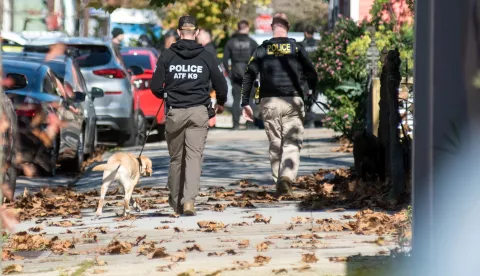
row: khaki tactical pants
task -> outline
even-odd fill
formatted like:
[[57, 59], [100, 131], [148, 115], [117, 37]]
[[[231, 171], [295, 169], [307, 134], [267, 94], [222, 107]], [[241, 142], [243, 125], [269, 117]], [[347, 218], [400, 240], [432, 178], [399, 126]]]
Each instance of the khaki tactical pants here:
[[300, 161], [300, 151], [302, 147], [304, 130], [303, 123], [305, 113], [303, 101], [301, 97], [268, 97], [261, 99], [261, 107], [266, 133], [269, 139], [270, 144], [269, 148], [270, 160], [272, 171], [272, 175], [275, 182], [277, 182], [278, 178], [284, 176], [294, 181], [297, 175]]
[[209, 120], [206, 106], [199, 106], [189, 108], [169, 109], [166, 120], [166, 137], [170, 158], [170, 164], [168, 176], [168, 188], [170, 192], [169, 201], [170, 206], [176, 211], [180, 211], [184, 203], [189, 202], [193, 203], [198, 193], [204, 149], [208, 131], [208, 122]]

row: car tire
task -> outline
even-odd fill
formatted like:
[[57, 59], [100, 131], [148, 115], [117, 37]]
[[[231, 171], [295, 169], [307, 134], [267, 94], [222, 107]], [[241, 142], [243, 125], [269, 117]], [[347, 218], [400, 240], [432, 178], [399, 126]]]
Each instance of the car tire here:
[[138, 112], [135, 117], [135, 120], [133, 124], [133, 129], [128, 140], [123, 142], [124, 143], [119, 143], [119, 146], [122, 146], [129, 147], [141, 145], [145, 142], [146, 132], [146, 121], [145, 117], [142, 112]]
[[76, 173], [80, 173], [82, 170], [83, 163], [84, 159], [84, 148], [85, 134], [85, 130], [83, 130], [79, 137], [79, 141], [77, 147], [76, 154], [74, 158], [66, 163], [67, 168], [71, 171]]
[[95, 127], [93, 135], [94, 135], [93, 140], [91, 144], [90, 151], [88, 155], [86, 156], [89, 158], [93, 156], [97, 148], [98, 144], [98, 131], [97, 127]]

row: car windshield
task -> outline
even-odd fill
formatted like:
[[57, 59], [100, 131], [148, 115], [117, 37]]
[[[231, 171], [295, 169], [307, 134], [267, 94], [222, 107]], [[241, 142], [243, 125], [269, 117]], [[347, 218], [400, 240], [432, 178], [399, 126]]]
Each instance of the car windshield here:
[[88, 45], [69, 45], [68, 47], [78, 49], [76, 60], [78, 64], [81, 68], [88, 67], [93, 67], [105, 65], [110, 62], [112, 56], [110, 50], [106, 46]]
[[132, 66], [138, 66], [144, 68], [142, 69], [152, 70], [152, 67], [149, 56], [145, 55], [136, 55], [123, 53], [122, 55], [124, 62], [125, 66], [128, 68]]

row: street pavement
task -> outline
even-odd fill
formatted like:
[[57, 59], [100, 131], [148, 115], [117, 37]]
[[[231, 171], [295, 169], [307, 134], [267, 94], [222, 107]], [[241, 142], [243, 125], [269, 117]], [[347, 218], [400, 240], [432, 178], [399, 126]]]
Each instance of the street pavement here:
[[[255, 256], [260, 255], [272, 258], [268, 264], [243, 270], [225, 271], [217, 275], [277, 275], [272, 270], [282, 270], [279, 275], [347, 275], [356, 264], [351, 262], [331, 262], [328, 257], [344, 257], [358, 255], [373, 256], [393, 248], [392, 237], [386, 237], [387, 242], [381, 246], [374, 243], [378, 236], [354, 234], [350, 232], [316, 232], [316, 243], [312, 245], [312, 239], [302, 239], [301, 234], [309, 234], [313, 224], [307, 223], [292, 226], [292, 218], [301, 217], [313, 220], [331, 218], [346, 222], [344, 215], [354, 216], [357, 210], [335, 212], [323, 211], [306, 212], [298, 209], [298, 201], [285, 201], [254, 204], [256, 208], [244, 208], [228, 207], [222, 212], [208, 210], [207, 201], [208, 197], [199, 196], [197, 201], [198, 215], [194, 217], [168, 217], [172, 212], [167, 204], [160, 204], [159, 208], [143, 211], [136, 220], [114, 221], [123, 209], [121, 205], [106, 206], [100, 220], [93, 220], [95, 209], [82, 209], [83, 218], [78, 220], [83, 226], [65, 228], [48, 226], [43, 222], [45, 235], [50, 238], [56, 235], [61, 239], [81, 238], [88, 229], [94, 227], [106, 227], [106, 234], [97, 233], [97, 243], [77, 244], [71, 252], [89, 252], [88, 254], [72, 255], [55, 255], [48, 251], [32, 252], [15, 252], [27, 257], [22, 261], [3, 262], [3, 266], [14, 263], [24, 264], [24, 274], [37, 275], [67, 275], [79, 269], [82, 264], [88, 268], [84, 275], [90, 275], [95, 272], [101, 275], [175, 275], [194, 269], [197, 274], [187, 275], [207, 275], [218, 270], [238, 267], [234, 261], [247, 261], [252, 264]], [[266, 190], [273, 189], [268, 158], [268, 142], [263, 130], [232, 131], [223, 129], [212, 129], [209, 134], [204, 155], [204, 163], [201, 181], [201, 193], [212, 187], [221, 187], [234, 190], [238, 193], [248, 190], [231, 184], [244, 178]], [[353, 159], [351, 154], [331, 152], [339, 145], [332, 141], [333, 132], [325, 129], [307, 129], [305, 133], [299, 175], [311, 174], [321, 168], [352, 167]], [[129, 255], [100, 255], [100, 259], [106, 262], [105, 266], [88, 267], [85, 261], [93, 261], [98, 254], [91, 251], [105, 247], [115, 238], [121, 241], [135, 242], [138, 237], [145, 235], [147, 242], [153, 241], [158, 242], [157, 247], [165, 247], [165, 252], [171, 254], [197, 243], [204, 252], [187, 252], [185, 262], [179, 262], [162, 273], [157, 268], [172, 263], [166, 259], [149, 259], [145, 256], [137, 256], [138, 246], [133, 248]], [[89, 167], [82, 177], [75, 179], [61, 175], [55, 178], [19, 179], [16, 194], [21, 194], [25, 188], [35, 190], [44, 185], [71, 185], [78, 193], [100, 189], [102, 172], [92, 172]], [[150, 187], [165, 193], [169, 159], [165, 142], [147, 144], [143, 153], [153, 160], [153, 177], [141, 179], [139, 187]], [[215, 232], [200, 232], [197, 221], [216, 221], [227, 225], [226, 229]], [[297, 270], [306, 264], [302, 262], [302, 254], [314, 253], [319, 260], [315, 263], [309, 263], [310, 269]], [[16, 231], [27, 231], [30, 227], [39, 226], [32, 221], [26, 221], [17, 226]], [[255, 214], [260, 214], [267, 218], [271, 217], [270, 223], [253, 223]], [[272, 242], [265, 252], [257, 252], [256, 245], [268, 241]], [[247, 248], [239, 248], [237, 244], [243, 240], [250, 240]], [[118, 149], [138, 153], [140, 147]], [[105, 161], [114, 151], [108, 151], [102, 156]], [[275, 235], [284, 235], [283, 239], [266, 239]], [[215, 252], [224, 252], [223, 256], [207, 256]], [[167, 225], [169, 229], [159, 230], [154, 228]], [[224, 253], [230, 249], [234, 249], [235, 255]], [[47, 221], [57, 221], [61, 218], [52, 218]], [[116, 188], [115, 184], [110, 186], [110, 191]], [[175, 227], [184, 232], [175, 232]], [[142, 197], [135, 193], [133, 197]]]

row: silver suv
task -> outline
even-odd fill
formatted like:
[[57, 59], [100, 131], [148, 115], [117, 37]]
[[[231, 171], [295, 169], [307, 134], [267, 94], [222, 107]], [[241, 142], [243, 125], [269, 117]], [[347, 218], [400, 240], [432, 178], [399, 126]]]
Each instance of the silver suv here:
[[68, 54], [74, 57], [80, 67], [86, 82], [88, 90], [92, 90], [93, 86], [104, 90], [104, 97], [96, 99], [94, 104], [97, 117], [98, 139], [102, 141], [114, 142], [121, 146], [132, 146], [137, 145], [143, 142], [144, 130], [137, 127], [137, 123], [140, 119], [141, 115], [137, 109], [138, 104], [135, 99], [134, 91], [131, 82], [129, 74], [138, 74], [143, 73], [141, 68], [129, 69], [125, 67], [120, 53], [108, 42], [93, 38], [73, 37], [68, 37], [64, 38], [39, 38], [34, 40], [30, 40], [24, 48], [24, 52], [45, 52], [49, 51], [49, 46], [53, 44], [60, 43], [67, 44]]

